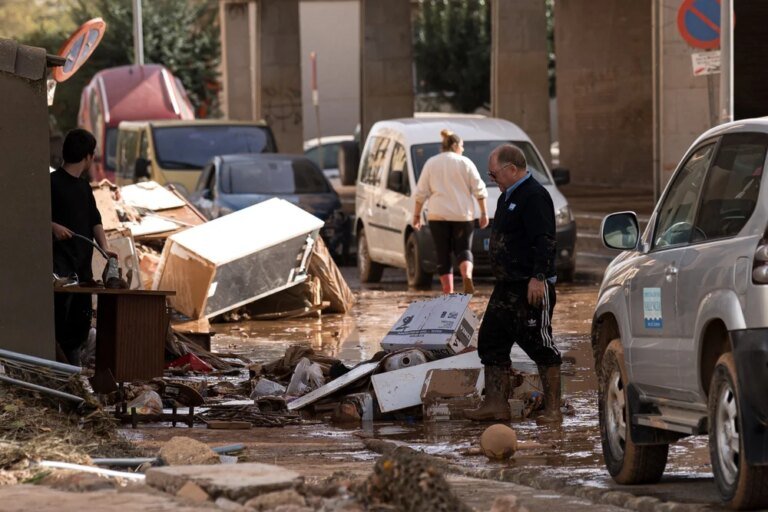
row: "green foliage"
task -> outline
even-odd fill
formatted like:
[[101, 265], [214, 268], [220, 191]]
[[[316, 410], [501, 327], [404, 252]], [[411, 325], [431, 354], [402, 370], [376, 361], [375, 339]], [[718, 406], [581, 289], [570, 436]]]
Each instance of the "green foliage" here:
[[490, 103], [490, 3], [485, 0], [421, 0], [415, 24], [414, 56], [418, 91], [424, 93], [438, 93], [459, 112], [473, 112], [480, 107], [488, 107]]
[[[143, 0], [144, 62], [162, 64], [181, 80], [198, 115], [204, 117], [218, 115], [218, 67], [220, 56], [219, 30], [216, 3], [203, 0]], [[132, 0], [75, 0], [68, 13], [76, 26], [94, 17], [102, 17], [108, 25], [105, 36], [89, 61], [71, 78], [58, 86], [52, 111], [63, 131], [75, 126], [81, 91], [97, 71], [110, 67], [131, 64], [133, 60]], [[23, 40], [26, 44], [45, 47], [50, 52], [56, 52], [71, 31], [69, 27], [59, 32], [35, 32]]]
[[[418, 13], [415, 22], [414, 48], [417, 84], [417, 90], [421, 93], [437, 93], [455, 109], [460, 112], [473, 112], [480, 107], [490, 108], [491, 56], [491, 17], [489, 0], [420, 0]], [[550, 97], [555, 97], [555, 93], [554, 0], [545, 0], [547, 21], [549, 88]]]

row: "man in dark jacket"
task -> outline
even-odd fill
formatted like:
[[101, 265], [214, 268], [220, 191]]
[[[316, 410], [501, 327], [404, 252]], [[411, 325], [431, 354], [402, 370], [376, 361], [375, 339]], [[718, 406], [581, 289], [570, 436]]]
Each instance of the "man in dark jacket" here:
[[[94, 157], [96, 141], [91, 133], [82, 129], [76, 129], [67, 133], [63, 145], [64, 165], [51, 174], [51, 196], [53, 247], [53, 272], [60, 277], [76, 277], [82, 284], [92, 280], [92, 262], [93, 246], [88, 242], [73, 235], [77, 234], [92, 240], [111, 255], [116, 254], [109, 251], [108, 244], [94, 196], [86, 177]], [[70, 364], [79, 365], [79, 351], [86, 340], [90, 329], [92, 312], [90, 294], [54, 293], [55, 334], [57, 342]]]
[[467, 418], [478, 421], [509, 420], [510, 371], [511, 367], [510, 352], [515, 341], [537, 365], [544, 389], [546, 411], [536, 419], [540, 423], [554, 423], [563, 421], [560, 409], [560, 374], [561, 356], [553, 341], [551, 319], [555, 303], [555, 281], [556, 233], [553, 203], [549, 194], [530, 174], [524, 154], [518, 147], [506, 144], [495, 149], [489, 159], [489, 174], [502, 190], [497, 205], [489, 247], [492, 267], [496, 282], [479, 331], [478, 348], [480, 358], [485, 368], [485, 397], [479, 409], [466, 411]]

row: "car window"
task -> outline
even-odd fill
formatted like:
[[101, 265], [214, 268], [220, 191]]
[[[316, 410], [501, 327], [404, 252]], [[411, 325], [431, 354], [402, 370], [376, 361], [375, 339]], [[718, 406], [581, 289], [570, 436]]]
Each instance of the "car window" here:
[[711, 143], [696, 150], [688, 159], [675, 176], [660, 207], [654, 237], [653, 248], [661, 248], [688, 244], [691, 239], [698, 200], [710, 162], [714, 153], [715, 143]]
[[304, 156], [312, 161], [323, 169], [334, 169], [338, 168], [338, 152], [340, 144], [338, 143], [322, 143], [322, 145], [314, 147], [305, 151]]
[[306, 158], [296, 160], [249, 160], [224, 164], [224, 175], [221, 180], [222, 192], [228, 194], [297, 194], [326, 193], [330, 191], [329, 184], [318, 167]]
[[117, 139], [118, 132], [117, 128], [111, 127], [113, 128], [107, 128], [106, 133], [105, 151], [106, 155], [105, 167], [109, 170], [115, 170], [116, 165]]
[[391, 143], [390, 139], [383, 137], [373, 137], [366, 148], [362, 158], [362, 164], [360, 172], [360, 181], [368, 185], [376, 186], [381, 182], [386, 155]]
[[749, 133], [728, 134], [723, 137], [713, 164], [708, 174], [693, 235], [693, 241], [709, 240], [734, 236], [741, 230], [751, 216], [756, 204], [768, 147], [768, 134]]
[[386, 187], [400, 193], [406, 195], [410, 195], [410, 187], [407, 170], [407, 154], [403, 145], [399, 143], [394, 143], [393, 152], [390, 161], [389, 175], [395, 173], [399, 173], [402, 186], [400, 190], [395, 190], [390, 187], [389, 180]]
[[[528, 163], [528, 169], [540, 184], [549, 184], [550, 180], [543, 164], [530, 143], [518, 141], [501, 141], [497, 140], [483, 141], [470, 141], [464, 140], [464, 155], [474, 163], [487, 186], [494, 187], [498, 186], [490, 178], [487, 172], [489, 155], [492, 151], [501, 144], [508, 143], [514, 144], [522, 150]], [[414, 145], [411, 150], [415, 177], [417, 181], [427, 160], [440, 153], [441, 143], [426, 144]]]
[[118, 134], [118, 161], [117, 174], [122, 177], [129, 179], [133, 179], [135, 170], [134, 166], [137, 155], [138, 132], [131, 130], [120, 130]]
[[267, 130], [258, 126], [236, 125], [201, 125], [197, 126], [159, 127], [154, 129], [154, 142], [156, 157], [160, 166], [167, 170], [182, 169], [200, 169], [215, 156], [227, 154], [271, 152], [272, 147]]

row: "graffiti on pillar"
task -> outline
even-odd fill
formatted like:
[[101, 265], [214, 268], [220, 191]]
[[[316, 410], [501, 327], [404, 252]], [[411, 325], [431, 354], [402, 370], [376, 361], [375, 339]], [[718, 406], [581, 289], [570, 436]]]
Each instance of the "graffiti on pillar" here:
[[301, 125], [302, 121], [302, 113], [301, 90], [293, 88], [278, 88], [268, 87], [263, 90], [263, 110], [265, 119], [274, 130], [281, 131], [285, 131], [291, 127]]

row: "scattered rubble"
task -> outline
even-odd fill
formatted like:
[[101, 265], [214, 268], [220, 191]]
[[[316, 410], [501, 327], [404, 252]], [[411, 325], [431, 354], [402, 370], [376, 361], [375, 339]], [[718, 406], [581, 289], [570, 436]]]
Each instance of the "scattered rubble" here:
[[159, 457], [162, 463], [168, 466], [195, 465], [219, 464], [219, 455], [205, 444], [188, 437], [174, 437], [162, 446], [159, 453]]

